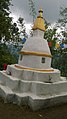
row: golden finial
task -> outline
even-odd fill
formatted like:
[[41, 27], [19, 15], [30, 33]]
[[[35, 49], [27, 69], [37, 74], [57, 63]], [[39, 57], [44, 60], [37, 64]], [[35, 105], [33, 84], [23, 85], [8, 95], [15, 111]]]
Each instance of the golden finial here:
[[37, 17], [32, 28], [34, 30], [38, 29], [44, 31], [46, 30], [44, 23], [44, 20], [42, 15], [43, 11], [41, 8], [39, 11], [39, 16], [37, 16]]
[[39, 16], [42, 17], [44, 16], [41, 14], [43, 14], [43, 10], [41, 8], [39, 11]]

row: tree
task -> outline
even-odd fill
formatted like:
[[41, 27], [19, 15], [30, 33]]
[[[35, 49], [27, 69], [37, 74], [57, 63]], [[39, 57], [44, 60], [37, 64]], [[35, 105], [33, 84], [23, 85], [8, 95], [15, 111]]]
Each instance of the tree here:
[[[58, 21], [59, 25], [60, 23], [60, 27], [61, 29], [63, 27], [62, 34], [64, 37], [64, 39], [63, 44], [67, 45], [67, 8], [61, 8], [60, 13], [60, 19]], [[60, 64], [61, 62], [60, 66], [60, 69], [62, 73], [62, 75], [67, 77], [67, 64], [66, 66], [67, 62], [67, 48], [61, 49], [62, 53], [61, 52], [61, 57], [60, 62], [61, 60]], [[62, 26], [62, 27], [61, 27], [61, 26]]]
[[45, 31], [44, 36], [44, 37], [48, 42], [48, 43], [52, 56], [52, 61], [51, 65], [52, 67], [60, 70], [61, 72], [62, 77], [63, 76], [67, 76], [67, 64], [66, 66], [67, 61], [66, 58], [67, 60], [67, 55], [65, 55], [66, 49], [64, 49], [64, 50], [60, 47], [56, 49], [56, 44], [58, 41], [58, 37], [56, 35], [57, 28], [56, 27], [52, 29], [48, 27], [49, 28]]
[[65, 27], [67, 23], [67, 8], [63, 8], [61, 7], [60, 13], [60, 17], [61, 17], [58, 21], [61, 25]]
[[[67, 48], [63, 47], [59, 47], [59, 48], [54, 50], [54, 53], [53, 50], [51, 51], [53, 52], [52, 55], [53, 55], [52, 60], [52, 67], [55, 68], [59, 69], [61, 71], [61, 75], [67, 77], [67, 64], [66, 66], [67, 62]], [[64, 39], [61, 40], [62, 45], [67, 44], [67, 8], [63, 8], [65, 9], [61, 8], [60, 13], [60, 19], [58, 21], [57, 28], [58, 30], [58, 26], [61, 30], [61, 32], [64, 38]], [[51, 36], [53, 35], [50, 35], [52, 33], [50, 32], [49, 32], [49, 36]], [[52, 47], [53, 47], [53, 45], [50, 49], [53, 49]], [[51, 38], [49, 37], [48, 37], [49, 39]], [[54, 40], [55, 40], [55, 39], [54, 38]], [[58, 39], [57, 40], [58, 42]]]
[[17, 61], [15, 57], [15, 56], [12, 55], [9, 51], [8, 46], [7, 48], [6, 44], [2, 44], [1, 42], [0, 47], [0, 70], [3, 70], [3, 65], [4, 63], [9, 64], [15, 64]]
[[62, 25], [63, 28], [65, 29], [62, 31], [62, 33], [65, 38], [65, 42], [67, 45], [67, 8], [62, 8], [61, 6], [60, 15], [60, 20], [59, 18], [58, 22], [60, 25], [60, 29]]
[[19, 38], [19, 33], [20, 35], [19, 31], [19, 27], [18, 29], [17, 23], [13, 23], [11, 26], [10, 33], [12, 41], [13, 41], [17, 42]]
[[64, 39], [61, 40], [62, 44], [65, 45], [63, 44], [67, 45], [67, 8], [61, 8], [60, 13], [60, 20], [59, 18], [58, 23], [56, 27], [54, 28], [56, 29], [47, 29], [44, 35], [44, 38], [47, 39], [48, 43], [50, 43], [49, 46], [51, 51], [52, 57], [53, 55], [52, 60], [52, 64], [51, 64], [53, 68], [59, 69], [61, 71], [61, 75], [67, 77], [67, 48], [63, 47], [64, 48], [60, 47], [56, 49], [55, 48], [55, 44], [57, 43], [58, 39], [58, 37], [53, 37], [56, 33], [57, 28], [58, 30], [58, 26], [61, 30], [62, 36], [63, 34]]
[[34, 20], [36, 16], [35, 3], [33, 0], [29, 0], [30, 13], [30, 14], [33, 18], [33, 22], [34, 24]]
[[56, 34], [56, 30], [58, 29], [54, 28], [52, 29], [50, 28], [49, 30], [49, 28], [45, 31], [44, 36], [44, 40], [45, 38], [48, 42], [49, 47], [51, 51], [52, 56], [54, 54], [54, 50], [57, 38], [53, 36]]
[[11, 4], [11, 0], [0, 0], [0, 41], [4, 35], [6, 40], [8, 38], [9, 40], [10, 34], [10, 30], [12, 18], [10, 16], [9, 18], [10, 11], [9, 7]]
[[17, 22], [19, 27], [21, 28], [19, 28], [20, 30], [20, 36], [22, 34], [25, 38], [26, 34], [26, 28], [25, 27], [24, 18], [20, 17], [19, 17]]

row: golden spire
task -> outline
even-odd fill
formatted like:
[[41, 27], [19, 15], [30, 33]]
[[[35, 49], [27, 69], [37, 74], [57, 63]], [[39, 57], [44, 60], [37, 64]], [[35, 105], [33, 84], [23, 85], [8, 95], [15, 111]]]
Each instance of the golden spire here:
[[41, 14], [43, 14], [43, 10], [41, 8], [39, 11], [39, 16], [42, 17], [44, 16]]
[[43, 14], [43, 10], [41, 8], [39, 11], [39, 15], [36, 19], [35, 21], [32, 29], [34, 30], [39, 29], [43, 31], [47, 30], [45, 29], [44, 20], [42, 14]]

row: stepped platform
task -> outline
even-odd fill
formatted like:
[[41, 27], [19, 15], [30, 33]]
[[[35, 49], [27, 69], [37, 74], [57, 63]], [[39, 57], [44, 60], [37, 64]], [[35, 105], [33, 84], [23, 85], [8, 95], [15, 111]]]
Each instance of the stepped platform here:
[[11, 102], [15, 103], [19, 105], [27, 105], [31, 107], [31, 109], [35, 111], [36, 110], [43, 108], [49, 107], [57, 104], [66, 103], [67, 101], [67, 82], [66, 78], [62, 77], [61, 76], [61, 80], [57, 82], [52, 82], [48, 83], [43, 81], [31, 81], [31, 80], [29, 81], [25, 80], [21, 79], [23, 80], [17, 78], [10, 75], [7, 75], [6, 71], [0, 71], [0, 95], [4, 100], [4, 102]]

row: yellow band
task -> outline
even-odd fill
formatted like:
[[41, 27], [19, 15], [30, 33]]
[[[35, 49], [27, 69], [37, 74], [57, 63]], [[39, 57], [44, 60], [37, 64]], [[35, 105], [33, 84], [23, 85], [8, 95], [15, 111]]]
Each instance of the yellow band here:
[[18, 53], [21, 54], [26, 55], [30, 55], [43, 56], [52, 58], [52, 55], [50, 54], [38, 52], [34, 52], [26, 51], [22, 51]]
[[34, 71], [47, 72], [53, 72], [55, 70], [51, 69], [43, 69], [31, 68], [20, 66], [19, 65], [15, 65], [15, 67], [23, 70], [29, 70]]

